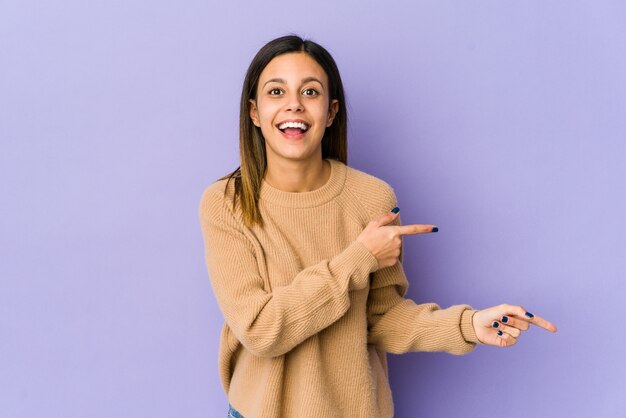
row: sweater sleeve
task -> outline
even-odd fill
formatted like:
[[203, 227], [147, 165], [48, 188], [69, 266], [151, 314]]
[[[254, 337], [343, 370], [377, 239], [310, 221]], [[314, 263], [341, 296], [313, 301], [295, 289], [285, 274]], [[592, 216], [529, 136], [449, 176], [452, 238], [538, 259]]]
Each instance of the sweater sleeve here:
[[235, 217], [218, 188], [208, 188], [202, 196], [199, 211], [200, 220], [205, 246], [205, 257], [212, 287], [227, 324], [239, 341], [253, 354], [262, 357], [276, 357], [284, 354], [308, 338], [316, 334], [342, 317], [350, 306], [349, 290], [366, 287], [369, 282], [370, 273], [377, 268], [377, 260], [361, 242], [355, 241], [334, 257], [323, 260], [300, 271], [287, 286], [278, 287], [268, 291], [258, 266], [255, 249], [248, 235], [249, 231]]
[[[474, 349], [478, 341], [472, 323], [472, 316], [476, 311], [469, 305], [455, 305], [442, 310], [436, 303], [417, 304], [412, 300], [404, 298], [409, 284], [402, 266], [403, 250], [401, 245], [399, 260], [395, 265], [374, 271], [367, 304], [368, 318], [368, 343], [373, 344], [388, 352], [396, 354], [414, 351], [441, 351], [457, 355], [466, 354]], [[396, 206], [396, 195], [390, 187], [387, 191], [389, 208]], [[402, 223], [399, 215], [392, 224], [397, 225]]]

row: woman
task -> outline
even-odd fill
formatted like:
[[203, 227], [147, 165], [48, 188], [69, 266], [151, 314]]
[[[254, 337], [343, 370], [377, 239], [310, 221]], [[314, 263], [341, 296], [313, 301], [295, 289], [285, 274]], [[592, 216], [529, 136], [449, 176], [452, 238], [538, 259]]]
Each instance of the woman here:
[[240, 168], [209, 186], [204, 192], [199, 208], [210, 281], [225, 319], [220, 342], [219, 366], [222, 382], [230, 404], [229, 417], [392, 417], [393, 406], [387, 372], [386, 354], [414, 351], [443, 351], [458, 355], [470, 352], [480, 343], [504, 347], [513, 345], [531, 322], [555, 333], [554, 325], [519, 306], [501, 305], [479, 311], [466, 304], [442, 309], [435, 303], [418, 304], [403, 297], [409, 285], [402, 266], [402, 235], [437, 232], [435, 225], [401, 225], [394, 189], [382, 180], [347, 166], [347, 116], [341, 77], [332, 56], [318, 44], [287, 35], [267, 43], [254, 57], [244, 80], [240, 112]]

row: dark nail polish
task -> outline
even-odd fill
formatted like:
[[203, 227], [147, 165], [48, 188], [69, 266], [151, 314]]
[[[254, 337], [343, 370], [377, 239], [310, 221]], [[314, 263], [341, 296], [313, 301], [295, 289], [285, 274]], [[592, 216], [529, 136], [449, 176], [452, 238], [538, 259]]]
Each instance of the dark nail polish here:
[[499, 330], [498, 332], [497, 332], [499, 336], [502, 336], [503, 334], [503, 332]]
[[528, 312], [526, 312], [525, 315], [530, 318], [533, 318], [534, 316], [532, 313]]
[[400, 209], [398, 208], [400, 207], [396, 207], [392, 209], [391, 212], [396, 213], [398, 213]]
[[501, 322], [506, 323], [508, 322], [508, 317], [506, 316], [502, 316]]
[[433, 227], [432, 230], [432, 232], [438, 232], [439, 230], [439, 228], [437, 227]]
[[498, 328], [499, 327], [499, 323], [496, 321], [494, 321], [492, 325], [494, 328]]

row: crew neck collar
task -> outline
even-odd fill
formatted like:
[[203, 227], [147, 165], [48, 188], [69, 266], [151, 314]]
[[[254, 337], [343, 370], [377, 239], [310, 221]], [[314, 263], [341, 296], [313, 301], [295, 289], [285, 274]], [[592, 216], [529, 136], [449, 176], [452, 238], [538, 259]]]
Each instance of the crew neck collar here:
[[346, 165], [340, 161], [329, 158], [325, 158], [330, 162], [331, 172], [329, 179], [324, 185], [314, 190], [305, 192], [288, 192], [280, 190], [272, 186], [263, 179], [260, 194], [260, 200], [275, 204], [284, 207], [302, 208], [318, 206], [328, 202], [338, 195], [344, 186], [346, 174]]

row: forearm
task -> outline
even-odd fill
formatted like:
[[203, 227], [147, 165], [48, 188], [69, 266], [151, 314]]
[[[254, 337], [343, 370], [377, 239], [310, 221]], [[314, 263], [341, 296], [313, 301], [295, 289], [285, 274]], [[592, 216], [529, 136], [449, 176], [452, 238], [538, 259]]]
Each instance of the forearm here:
[[436, 303], [417, 304], [409, 299], [402, 299], [389, 310], [372, 321], [368, 338], [369, 342], [378, 346], [388, 352], [397, 354], [414, 351], [436, 351], [459, 355], [468, 353], [475, 348], [477, 340], [471, 321], [474, 310], [468, 305], [455, 305], [443, 310]]
[[289, 285], [274, 289], [269, 293], [262, 288], [261, 277], [249, 274], [250, 268], [243, 268], [240, 272], [244, 276], [238, 276], [231, 271], [227, 274], [217, 267], [221, 264], [214, 260], [209, 267], [212, 284], [219, 303], [228, 324], [237, 337], [247, 349], [256, 355], [266, 357], [272, 357], [284, 354], [303, 341], [329, 326], [343, 316], [350, 306], [349, 291], [367, 286], [370, 272], [376, 267], [376, 259], [359, 243], [355, 242], [331, 260], [324, 260], [303, 270], [295, 276]]

